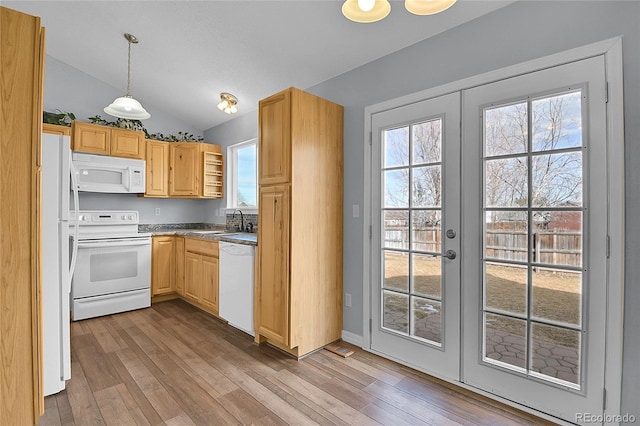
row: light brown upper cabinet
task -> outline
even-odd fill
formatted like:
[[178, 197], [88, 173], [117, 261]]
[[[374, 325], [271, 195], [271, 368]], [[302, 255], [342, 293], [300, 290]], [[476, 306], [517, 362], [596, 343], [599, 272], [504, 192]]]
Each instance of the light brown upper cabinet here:
[[169, 190], [169, 196], [197, 196], [198, 194], [200, 167], [200, 147], [198, 143], [193, 143], [186, 142], [182, 143], [170, 143]]
[[141, 159], [145, 159], [145, 141], [144, 132], [117, 128], [112, 127], [74, 121], [72, 125], [73, 146], [72, 149], [76, 151], [104, 155], [108, 155], [128, 158]]
[[71, 134], [71, 127], [60, 125], [51, 124], [47, 123], [43, 123], [43, 133], [53, 134], [58, 135], [63, 135], [70, 136]]
[[259, 185], [285, 183], [290, 181], [291, 167], [290, 161], [291, 153], [291, 123], [292, 103], [291, 90], [285, 90], [259, 102], [259, 133], [260, 137], [259, 158]]
[[342, 325], [342, 291], [343, 107], [293, 87], [263, 100], [259, 104], [259, 197], [258, 264], [255, 305], [256, 341], [269, 343], [299, 357], [341, 338]]
[[160, 141], [150, 140], [146, 140], [146, 185], [145, 196], [156, 197], [167, 197], [169, 194], [169, 143]]
[[223, 158], [220, 146], [207, 143], [185, 142], [173, 143], [169, 144], [169, 166], [168, 197], [206, 198], [223, 198]]

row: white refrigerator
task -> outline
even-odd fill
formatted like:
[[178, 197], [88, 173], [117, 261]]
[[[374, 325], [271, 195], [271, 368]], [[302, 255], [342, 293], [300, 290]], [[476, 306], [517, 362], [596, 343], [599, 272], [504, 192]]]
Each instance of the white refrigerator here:
[[70, 311], [69, 306], [71, 277], [69, 240], [70, 174], [70, 136], [43, 134], [42, 141], [42, 181], [41, 196], [42, 214], [41, 218], [42, 232], [41, 238], [42, 268], [43, 346], [43, 383], [45, 396], [57, 393], [65, 388], [66, 382], [71, 376], [70, 333]]

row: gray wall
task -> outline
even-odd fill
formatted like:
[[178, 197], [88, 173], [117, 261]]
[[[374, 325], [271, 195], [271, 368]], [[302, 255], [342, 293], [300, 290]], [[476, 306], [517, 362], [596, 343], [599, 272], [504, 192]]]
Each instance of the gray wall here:
[[[58, 110], [73, 112], [78, 121], [89, 122], [88, 117], [98, 115], [109, 121], [117, 120], [103, 112], [103, 108], [117, 97], [122, 96], [122, 91], [96, 79], [50, 56], [46, 56], [44, 103], [45, 111], [54, 112]], [[215, 215], [215, 210], [210, 208], [212, 201], [204, 200], [151, 199], [140, 198], [135, 195], [80, 193], [80, 209], [107, 209], [111, 210], [124, 209], [139, 210], [141, 223], [149, 224], [156, 223], [189, 223], [209, 221], [207, 215]], [[144, 107], [151, 113], [152, 117], [142, 123], [150, 133], [176, 134], [180, 131], [186, 131], [198, 136], [203, 136], [202, 130], [193, 128], [165, 113], [160, 109], [141, 100]], [[154, 215], [156, 206], [160, 208], [160, 216]], [[220, 221], [224, 223], [224, 217], [220, 217]]]
[[[416, 44], [306, 90], [345, 106], [344, 174], [344, 292], [352, 294], [353, 308], [344, 308], [344, 330], [362, 336], [362, 292], [363, 232], [361, 219], [351, 218], [352, 204], [363, 205], [363, 146], [364, 108], [369, 105], [504, 67], [617, 36], [623, 36], [626, 150], [625, 154], [626, 206], [626, 273], [623, 401], [622, 410], [640, 418], [638, 399], [640, 391], [640, 315], [640, 263], [635, 258], [640, 249], [640, 195], [636, 189], [640, 183], [640, 171], [635, 164], [640, 157], [640, 3], [636, 1], [567, 1], [521, 1], [425, 41]], [[206, 132], [207, 138], [237, 142], [257, 134], [255, 115], [249, 114]]]

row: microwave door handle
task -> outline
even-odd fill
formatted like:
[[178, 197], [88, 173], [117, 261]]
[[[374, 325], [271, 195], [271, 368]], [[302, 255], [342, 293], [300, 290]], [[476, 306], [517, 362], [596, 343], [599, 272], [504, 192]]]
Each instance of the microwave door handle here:
[[130, 191], [131, 185], [131, 181], [132, 169], [130, 166], [126, 168], [126, 178], [125, 189], [128, 191], [126, 192]]

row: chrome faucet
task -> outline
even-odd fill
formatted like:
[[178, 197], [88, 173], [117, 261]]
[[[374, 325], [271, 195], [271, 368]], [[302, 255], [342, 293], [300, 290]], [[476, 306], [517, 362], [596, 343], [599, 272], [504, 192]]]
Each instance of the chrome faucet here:
[[240, 213], [241, 219], [240, 226], [236, 226], [240, 232], [244, 232], [245, 231], [244, 218], [242, 211], [238, 209], [235, 209], [233, 213], [232, 219], [236, 219], [235, 218], [236, 211]]

